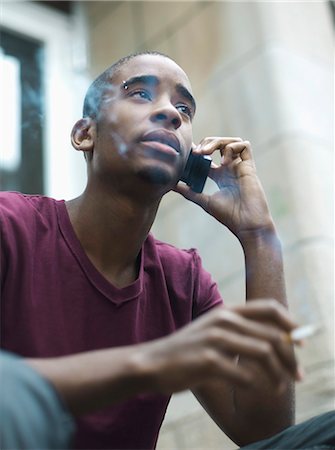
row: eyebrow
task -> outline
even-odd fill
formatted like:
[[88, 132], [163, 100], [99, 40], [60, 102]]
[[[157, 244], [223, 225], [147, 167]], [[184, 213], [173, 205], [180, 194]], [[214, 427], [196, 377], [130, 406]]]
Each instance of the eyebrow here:
[[125, 90], [132, 86], [138, 84], [143, 84], [147, 85], [156, 86], [160, 83], [158, 77], [151, 75], [142, 75], [140, 76], [136, 76], [122, 82], [122, 86]]
[[[159, 85], [160, 81], [158, 77], [153, 75], [142, 75], [133, 77], [127, 80], [122, 82], [122, 88], [127, 89], [137, 84], [142, 84], [151, 86], [155, 86]], [[196, 110], [196, 103], [194, 98], [187, 88], [179, 83], [175, 86], [178, 93], [191, 103], [193, 109]]]
[[194, 98], [190, 92], [181, 84], [177, 84], [176, 87], [177, 92], [185, 98], [190, 102], [195, 113], [196, 109], [196, 103]]

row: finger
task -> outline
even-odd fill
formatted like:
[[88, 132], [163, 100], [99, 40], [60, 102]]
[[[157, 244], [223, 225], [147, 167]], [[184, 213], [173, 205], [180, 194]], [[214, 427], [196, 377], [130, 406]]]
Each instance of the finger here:
[[221, 336], [221, 340], [222, 350], [224, 353], [228, 351], [247, 358], [257, 364], [262, 372], [266, 373], [269, 380], [274, 386], [278, 386], [282, 383], [283, 379], [287, 379], [295, 376], [287, 370], [286, 366], [282, 364], [270, 343], [253, 337], [240, 335], [230, 331], [228, 332], [222, 329]]
[[287, 368], [290, 373], [296, 381], [301, 381], [303, 378], [303, 372], [302, 368], [296, 358], [292, 344], [288, 342], [285, 338], [288, 334], [282, 334], [270, 340], [271, 341], [275, 350], [282, 361], [284, 361]]
[[234, 157], [234, 148], [229, 145], [226, 145], [221, 151], [221, 164], [226, 166], [232, 164]]
[[276, 327], [270, 326], [266, 324], [260, 324], [255, 322], [252, 324], [248, 324], [250, 332], [253, 327], [252, 333], [255, 337], [264, 341], [270, 344], [275, 352], [280, 361], [280, 363], [284, 366], [286, 371], [293, 377], [299, 381], [300, 377], [299, 366], [294, 353], [292, 345], [287, 341], [287, 333], [282, 332]]
[[251, 147], [250, 141], [243, 141], [239, 138], [218, 138], [214, 137], [212, 138], [207, 138], [200, 143], [195, 149], [194, 152], [200, 154], [212, 155], [216, 151], [220, 151], [221, 159], [221, 166], [228, 166], [233, 169], [238, 164], [243, 161], [249, 161], [254, 168], [254, 162]]
[[181, 182], [178, 182], [176, 186], [172, 189], [176, 192], [180, 194], [185, 198], [199, 205], [204, 208], [206, 204], [207, 201], [208, 203], [208, 196], [202, 193], [198, 193], [193, 191], [189, 186]]
[[231, 137], [215, 136], [211, 136], [209, 137], [203, 138], [199, 143], [199, 145], [204, 146], [205, 146], [213, 142], [222, 142], [224, 146], [225, 145], [226, 145], [233, 142], [242, 142], [243, 140], [239, 137]]
[[258, 300], [249, 300], [246, 305], [233, 307], [231, 309], [246, 318], [257, 320], [267, 321], [272, 323], [284, 331], [289, 332], [298, 326], [297, 322], [294, 321], [290, 316], [287, 309], [277, 301], [274, 299], [262, 299]]
[[233, 142], [226, 145], [223, 150], [223, 155], [226, 159], [229, 155], [231, 159], [234, 159], [238, 157], [243, 161], [245, 161], [249, 160], [253, 161], [253, 157], [251, 145], [249, 141], [244, 141], [240, 142]]
[[213, 153], [213, 152], [217, 150], [222, 149], [227, 145], [231, 143], [238, 142], [242, 142], [242, 138], [232, 137], [208, 137], [200, 141], [200, 142], [194, 150], [195, 152], [200, 153], [205, 155], [209, 155]]
[[252, 337], [262, 341], [270, 345], [273, 349], [280, 361], [280, 364], [284, 367], [286, 372], [292, 377], [298, 378], [298, 364], [295, 358], [294, 352], [292, 350], [292, 346], [288, 343], [286, 338], [287, 334], [276, 327], [253, 320], [246, 319], [238, 314], [230, 313], [230, 311], [225, 311], [225, 317], [221, 326], [225, 329], [233, 330], [234, 332], [247, 337]]
[[202, 358], [198, 358], [202, 363], [202, 369], [201, 374], [203, 378], [214, 377], [225, 378], [230, 381], [242, 387], [245, 386], [250, 386], [252, 380], [250, 371], [246, 370], [242, 370], [236, 363], [235, 358], [233, 359], [225, 354], [219, 349], [213, 348], [209, 348], [211, 349], [206, 349], [206, 351]]
[[211, 161], [211, 164], [210, 169], [217, 169], [221, 167], [222, 166], [215, 163], [216, 162]]
[[242, 366], [237, 364], [229, 358], [225, 357], [222, 357], [222, 354], [220, 354], [220, 360], [218, 366], [218, 375], [221, 379], [222, 376], [235, 385], [242, 387], [251, 387], [253, 379], [251, 371]]
[[[290, 317], [287, 310], [275, 300], [255, 300], [247, 304], [247, 308], [239, 307], [233, 309], [249, 319], [256, 320], [254, 325], [248, 327], [250, 333], [252, 326], [256, 326], [257, 330], [254, 330], [255, 335], [261, 338], [270, 340], [275, 350], [289, 371], [295, 376], [296, 380], [301, 380], [303, 376], [303, 371], [295, 357], [290, 339], [288, 337], [291, 331], [297, 328], [297, 324]], [[259, 320], [266, 321], [268, 324], [259, 324]], [[275, 324], [275, 327], [267, 325], [270, 324]]]

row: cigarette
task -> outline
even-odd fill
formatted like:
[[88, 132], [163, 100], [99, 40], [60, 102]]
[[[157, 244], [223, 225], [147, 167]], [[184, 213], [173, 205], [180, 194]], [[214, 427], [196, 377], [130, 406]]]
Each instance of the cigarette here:
[[310, 337], [314, 335], [319, 331], [320, 331], [320, 327], [317, 325], [313, 324], [309, 324], [297, 328], [292, 331], [288, 336], [288, 338], [289, 342], [293, 343], [297, 343], [301, 341], [306, 338]]

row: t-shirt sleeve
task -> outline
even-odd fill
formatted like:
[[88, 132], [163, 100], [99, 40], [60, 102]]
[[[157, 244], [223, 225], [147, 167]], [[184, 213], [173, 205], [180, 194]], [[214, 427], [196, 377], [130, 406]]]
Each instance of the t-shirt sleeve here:
[[[174, 246], [157, 240], [150, 236], [147, 244], [150, 249], [146, 251], [147, 265], [153, 266], [155, 270], [152, 275], [151, 280], [163, 280], [167, 290], [169, 302], [172, 306], [174, 316], [178, 318], [178, 327], [184, 325], [192, 320], [205, 313], [216, 306], [223, 305], [223, 301], [217, 285], [208, 271], [204, 269], [199, 252], [194, 248], [185, 248], [181, 249]], [[148, 264], [148, 255], [150, 251], [152, 262]], [[160, 271], [156, 272], [159, 267]]]
[[9, 201], [8, 194], [0, 192], [0, 252], [1, 256], [0, 265], [0, 271], [1, 287], [5, 276], [7, 267], [8, 245], [9, 247], [8, 236], [8, 230], [9, 226], [8, 213], [10, 210], [10, 206]]
[[213, 279], [210, 273], [203, 268], [201, 259], [197, 251], [193, 249], [193, 265], [194, 293], [192, 313], [192, 317], [193, 319], [203, 314], [211, 309], [216, 306], [223, 305], [223, 301], [216, 282]]
[[10, 266], [11, 273], [16, 273], [16, 277], [20, 276], [20, 268], [23, 262], [23, 255], [27, 255], [31, 254], [31, 248], [35, 246], [34, 220], [31, 211], [32, 208], [25, 195], [14, 192], [0, 192], [0, 245], [1, 261], [0, 274], [2, 286]]

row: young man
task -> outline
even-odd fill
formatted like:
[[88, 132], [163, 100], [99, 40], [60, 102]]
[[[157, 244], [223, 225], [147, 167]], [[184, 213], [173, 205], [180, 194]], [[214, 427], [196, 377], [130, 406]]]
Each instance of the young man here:
[[[36, 196], [7, 193], [1, 194], [2, 252], [2, 342], [5, 349], [20, 354], [54, 384], [73, 414], [79, 415], [74, 446], [78, 448], [149, 449], [154, 447], [171, 393], [190, 388], [214, 420], [237, 444], [244, 445], [270, 436], [293, 424], [293, 381], [302, 378], [288, 334], [297, 326], [287, 313], [281, 251], [276, 231], [255, 167], [249, 142], [238, 138], [211, 137], [194, 146], [192, 136], [192, 120], [196, 109], [190, 83], [184, 71], [173, 61], [164, 55], [151, 53], [130, 56], [121, 60], [97, 78], [89, 90], [85, 101], [83, 118], [75, 124], [72, 134], [72, 146], [85, 154], [88, 174], [87, 187], [80, 197], [67, 202]], [[154, 239], [150, 232], [162, 196], [172, 189], [197, 204], [231, 231], [240, 240], [246, 260], [246, 305], [232, 308], [224, 307], [216, 285], [202, 266], [196, 250], [179, 250]], [[179, 181], [191, 148], [197, 153], [209, 155], [220, 151], [222, 165], [212, 165], [209, 176], [217, 183], [218, 189], [213, 195], [193, 192]]]

